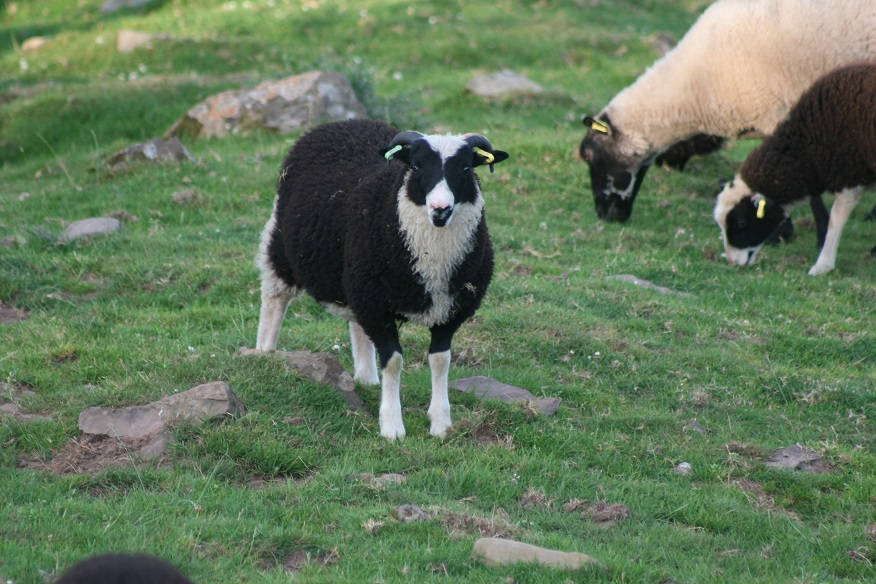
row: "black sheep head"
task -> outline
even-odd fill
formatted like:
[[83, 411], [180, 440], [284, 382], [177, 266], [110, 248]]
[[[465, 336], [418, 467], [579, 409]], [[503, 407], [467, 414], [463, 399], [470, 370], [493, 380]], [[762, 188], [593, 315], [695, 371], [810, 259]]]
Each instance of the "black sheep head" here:
[[588, 130], [579, 148], [580, 157], [589, 165], [592, 192], [597, 215], [602, 219], [614, 222], [626, 222], [631, 215], [634, 201], [645, 175], [653, 160], [653, 156], [645, 155], [636, 152], [624, 153], [625, 146], [623, 132], [612, 125], [608, 115], [604, 113], [597, 118], [586, 116], [583, 121]]
[[456, 207], [461, 204], [476, 204], [480, 198], [480, 190], [477, 177], [472, 169], [482, 165], [489, 165], [491, 172], [495, 164], [509, 158], [507, 153], [493, 148], [486, 138], [478, 134], [468, 134], [461, 137], [426, 135], [412, 131], [398, 133], [383, 152], [388, 161], [397, 160], [407, 165], [410, 173], [406, 185], [406, 195], [415, 205], [423, 207], [430, 222], [434, 227], [444, 227], [450, 224]]
[[730, 264], [741, 266], [753, 264], [760, 249], [769, 238], [778, 231], [790, 216], [784, 207], [758, 193], [754, 193], [741, 177], [737, 176], [734, 180], [730, 182], [718, 196], [714, 214], [715, 219], [722, 231], [727, 259]]

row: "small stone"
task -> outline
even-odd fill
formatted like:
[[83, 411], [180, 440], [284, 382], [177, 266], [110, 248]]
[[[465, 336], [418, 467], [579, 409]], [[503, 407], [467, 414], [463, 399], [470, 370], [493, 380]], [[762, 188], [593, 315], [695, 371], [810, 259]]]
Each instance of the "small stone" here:
[[703, 426], [695, 419], [691, 419], [684, 423], [683, 431], [688, 432], [692, 431], [704, 435], [708, 434], [708, 430]]
[[647, 280], [642, 279], [630, 274], [625, 274], [621, 275], [617, 275], [607, 276], [606, 279], [611, 280], [618, 280], [640, 286], [644, 288], [651, 289], [663, 294], [684, 297], [691, 297], [692, 294], [685, 292], [676, 291], [665, 287], [654, 284]]
[[483, 563], [489, 566], [504, 566], [522, 563], [537, 563], [544, 566], [561, 569], [577, 570], [587, 567], [598, 567], [602, 566], [596, 559], [588, 555], [581, 553], [556, 551], [520, 542], [498, 538], [479, 538], [474, 545], [474, 555]]
[[676, 466], [675, 470], [680, 474], [685, 475], [690, 475], [693, 471], [692, 466], [687, 462], [681, 462]]
[[419, 521], [423, 521], [429, 519], [428, 513], [419, 506], [410, 504], [398, 506], [395, 510], [395, 515], [397, 519], [406, 523]]
[[31, 37], [22, 43], [21, 48], [22, 51], [27, 52], [35, 51], [39, 49], [47, 43], [48, 43], [50, 39], [46, 37]]
[[118, 219], [106, 217], [99, 218], [91, 218], [78, 221], [72, 223], [65, 229], [60, 238], [62, 242], [68, 242], [87, 237], [94, 237], [121, 230], [122, 224]]
[[135, 144], [111, 155], [104, 160], [106, 164], [113, 169], [135, 162], [151, 162], [176, 163], [195, 160], [178, 138], [172, 138], [165, 140], [155, 138], [147, 142]]
[[498, 399], [505, 402], [530, 402], [536, 404], [540, 415], [549, 416], [555, 413], [562, 401], [557, 398], [537, 398], [525, 389], [508, 385], [493, 379], [482, 376], [474, 376], [474, 377], [458, 379], [451, 383], [451, 386], [461, 391], [472, 394], [482, 399]]
[[157, 0], [107, 0], [101, 8], [101, 12], [105, 14], [114, 12], [122, 8], [132, 8], [144, 6], [156, 1]]

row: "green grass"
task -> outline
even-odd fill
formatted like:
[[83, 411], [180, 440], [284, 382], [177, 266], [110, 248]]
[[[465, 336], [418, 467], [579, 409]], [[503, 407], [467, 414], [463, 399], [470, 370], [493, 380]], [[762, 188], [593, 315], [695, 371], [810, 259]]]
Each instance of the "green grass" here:
[[[876, 524], [876, 336], [876, 293], [868, 196], [846, 227], [835, 272], [813, 279], [805, 273], [816, 257], [813, 226], [801, 208], [793, 242], [764, 250], [756, 268], [728, 268], [710, 211], [719, 179], [730, 176], [752, 145], [743, 142], [680, 173], [651, 170], [629, 224], [605, 224], [594, 217], [586, 167], [575, 158], [585, 113], [594, 113], [657, 58], [649, 38], [659, 32], [680, 38], [707, 3], [703, 1], [497, 2], [296, 1], [158, 2], [152, 7], [101, 15], [101, 0], [0, 3], [0, 239], [13, 236], [18, 245], [0, 248], [0, 303], [29, 311], [29, 319], [0, 325], [0, 381], [35, 392], [21, 406], [51, 418], [31, 423], [0, 417], [0, 576], [17, 584], [40, 582], [88, 554], [110, 550], [142, 551], [166, 557], [196, 581], [282, 582], [291, 579], [282, 564], [301, 549], [320, 559], [290, 577], [297, 581], [624, 582], [872, 582], [876, 543], [866, 528]], [[215, 92], [319, 68], [348, 73], [374, 115], [420, 131], [482, 131], [512, 158], [481, 176], [497, 259], [496, 275], [481, 311], [455, 336], [453, 378], [482, 374], [564, 402], [553, 418], [537, 418], [526, 408], [452, 395], [455, 427], [444, 442], [428, 437], [428, 332], [411, 324], [403, 327], [406, 441], [390, 444], [377, 435], [378, 388], [360, 387], [365, 413], [350, 412], [335, 393], [302, 379], [275, 361], [238, 357], [237, 347], [254, 345], [259, 301], [254, 255], [271, 203], [280, 161], [295, 137], [264, 134], [185, 143], [199, 163], [107, 171], [100, 161], [122, 147], [159, 136], [192, 105]], [[77, 414], [86, 407], [138, 405], [213, 380], [226, 380], [250, 410], [243, 419], [179, 430], [165, 461], [69, 477], [20, 468], [23, 460], [46, 460], [77, 433]], [[490, 569], [472, 558], [472, 543], [483, 533], [497, 533], [539, 545], [594, 555], [606, 568], [584, 576], [532, 566]], [[335, 350], [351, 371], [347, 327], [308, 299], [291, 306], [279, 343], [286, 349]], [[488, 103], [461, 91], [470, 78], [507, 66], [545, 86], [544, 96], [508, 103]], [[62, 246], [56, 239], [68, 222], [116, 211], [137, 217], [112, 236]], [[762, 463], [774, 450], [796, 443], [818, 450], [833, 469], [824, 475], [775, 470]], [[562, 505], [576, 499], [624, 504], [632, 516], [604, 529]], [[115, 52], [115, 35], [121, 28], [166, 33], [176, 39], [126, 55]], [[628, 273], [691, 296], [665, 295], [605, 277]], [[418, 504], [432, 515], [426, 522], [405, 524], [393, 519], [394, 506]], [[393, 472], [406, 475], [405, 483], [377, 490], [353, 476]], [[193, 187], [201, 196], [197, 205], [177, 205], [172, 194]], [[21, 43], [35, 34], [53, 39], [37, 52], [22, 52]], [[710, 431], [705, 435], [683, 431], [693, 417]], [[523, 505], [525, 493], [543, 494], [543, 504]], [[673, 471], [682, 460], [693, 465], [688, 477]]]

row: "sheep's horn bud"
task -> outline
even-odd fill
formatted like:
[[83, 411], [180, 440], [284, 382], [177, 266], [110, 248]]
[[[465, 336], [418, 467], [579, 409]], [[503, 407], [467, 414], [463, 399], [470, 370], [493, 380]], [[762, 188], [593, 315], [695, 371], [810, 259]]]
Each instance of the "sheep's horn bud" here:
[[389, 149], [392, 151], [397, 146], [402, 146], [409, 145], [413, 142], [424, 137], [421, 133], [414, 131], [405, 131], [397, 134], [392, 140], [389, 145]]

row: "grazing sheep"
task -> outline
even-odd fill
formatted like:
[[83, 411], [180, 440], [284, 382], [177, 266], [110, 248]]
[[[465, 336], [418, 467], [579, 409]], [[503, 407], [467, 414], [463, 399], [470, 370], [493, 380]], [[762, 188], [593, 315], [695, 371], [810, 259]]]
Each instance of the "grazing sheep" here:
[[57, 580], [56, 584], [190, 584], [192, 582], [170, 564], [158, 558], [146, 555], [135, 554], [108, 553], [90, 557], [81, 561], [70, 568]]
[[444, 436], [451, 423], [447, 386], [451, 340], [460, 325], [474, 314], [485, 294], [493, 273], [493, 254], [483, 210], [484, 201], [474, 167], [499, 163], [508, 157], [481, 135], [449, 136], [423, 135], [417, 132], [399, 132], [385, 124], [362, 119], [321, 125], [299, 139], [284, 161], [272, 214], [265, 227], [257, 260], [261, 273], [262, 300], [257, 349], [275, 350], [282, 320], [290, 300], [302, 291], [312, 296], [332, 313], [349, 320], [356, 381], [378, 384], [375, 353], [379, 356], [382, 373], [382, 393], [379, 418], [381, 435], [391, 440], [405, 437], [399, 391], [403, 359], [397, 323], [407, 320], [430, 327], [429, 363], [432, 374], [432, 398], [428, 412], [432, 436]]
[[839, 69], [821, 78], [802, 96], [785, 121], [748, 156], [735, 178], [718, 197], [714, 216], [723, 233], [727, 258], [731, 265], [751, 265], [766, 238], [786, 220], [792, 208], [806, 198], [815, 197], [826, 191], [837, 194], [831, 211], [825, 244], [816, 263], [809, 271], [810, 275], [824, 274], [834, 268], [839, 241], [844, 225], [866, 186], [876, 184], [876, 65], [863, 64]]
[[[604, 220], [624, 222], [631, 216], [634, 201], [646, 172], [656, 157], [674, 145], [702, 133], [725, 138], [760, 137], [771, 134], [803, 92], [820, 76], [838, 67], [863, 61], [876, 62], [876, 3], [871, 0], [835, 0], [827, 4], [821, 0], [719, 0], [707, 8], [675, 48], [645, 71], [634, 83], [616, 95], [597, 116], [584, 118], [588, 131], [580, 146], [580, 155], [589, 166], [592, 189], [597, 215]], [[826, 229], [826, 211], [819, 198], [811, 201], [821, 233]]]

